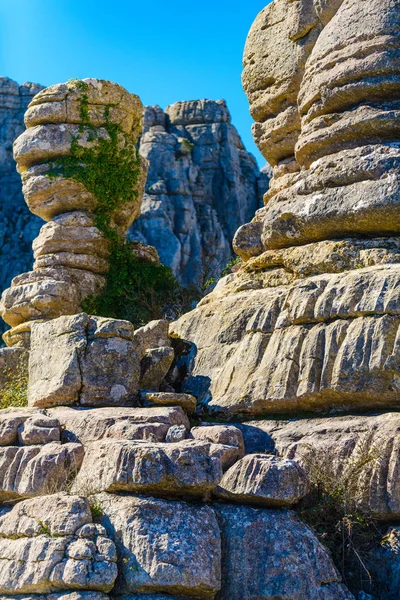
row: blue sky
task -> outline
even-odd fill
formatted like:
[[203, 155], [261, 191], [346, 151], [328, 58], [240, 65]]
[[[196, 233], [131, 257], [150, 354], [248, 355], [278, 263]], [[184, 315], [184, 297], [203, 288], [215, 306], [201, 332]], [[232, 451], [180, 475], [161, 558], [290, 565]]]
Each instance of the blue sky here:
[[261, 167], [265, 162], [251, 138], [251, 120], [247, 100], [241, 87], [241, 60], [247, 33], [258, 12], [267, 4], [268, 0], [204, 0], [198, 3], [191, 0], [151, 0], [140, 2], [134, 0], [0, 0], [0, 75], [8, 76], [20, 83], [30, 81], [48, 85], [74, 78], [95, 77], [113, 80], [140, 96], [144, 104], [158, 104], [163, 107], [176, 101], [201, 98], [226, 99], [235, 124], [246, 146], [257, 158]]

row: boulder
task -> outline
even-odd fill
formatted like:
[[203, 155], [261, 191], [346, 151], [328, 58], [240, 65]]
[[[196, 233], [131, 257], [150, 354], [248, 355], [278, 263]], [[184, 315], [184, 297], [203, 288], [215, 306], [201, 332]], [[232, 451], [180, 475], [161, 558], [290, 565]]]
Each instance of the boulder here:
[[47, 410], [50, 416], [58, 419], [62, 427], [62, 438], [64, 442], [68, 441], [79, 442], [85, 445], [104, 438], [112, 438], [124, 440], [150, 439], [153, 434], [158, 442], [163, 442], [168, 431], [171, 426], [183, 426], [187, 432], [190, 427], [188, 418], [181, 407], [168, 407], [140, 408], [121, 407], [90, 409], [67, 407], [60, 407]]
[[153, 494], [162, 496], [187, 495], [205, 497], [215, 488], [222, 476], [221, 464], [217, 459], [210, 456], [210, 444], [188, 440], [173, 444], [116, 440], [105, 440], [92, 443], [87, 447], [81, 469], [73, 486], [76, 493], [92, 494], [104, 491], [109, 492], [127, 492], [143, 494]]
[[341, 480], [345, 484], [352, 503], [362, 512], [377, 519], [392, 521], [398, 519], [400, 514], [400, 495], [397, 474], [399, 470], [398, 453], [400, 422], [400, 414], [385, 412], [381, 414], [336, 416], [288, 420], [252, 421], [237, 425], [243, 432], [247, 452], [274, 452], [285, 458], [293, 459], [301, 463], [311, 479], [325, 477], [327, 481]]
[[[252, 272], [239, 272], [228, 276], [191, 312], [184, 315], [170, 327], [171, 335], [194, 345], [192, 354], [180, 358], [188, 372], [182, 391], [196, 396], [199, 403], [225, 418], [235, 415], [244, 416], [319, 410], [360, 408], [367, 409], [400, 405], [398, 332], [399, 328], [399, 264], [379, 264], [337, 273], [328, 273], [291, 280], [280, 267], [266, 268], [268, 279], [264, 281]], [[317, 252], [316, 246], [303, 247], [303, 254], [310, 253], [308, 260]], [[379, 263], [379, 254], [375, 254], [375, 260]]]
[[185, 596], [195, 599], [213, 599], [221, 587], [221, 551], [220, 532], [214, 511], [211, 507], [190, 505], [182, 502], [140, 498], [133, 496], [117, 496], [110, 494], [102, 494], [97, 497], [101, 505], [103, 515], [101, 521], [116, 544], [120, 571], [114, 592], [118, 595], [129, 594], [161, 594], [161, 600], [163, 594]]
[[194, 413], [196, 410], [197, 401], [195, 397], [189, 394], [169, 392], [145, 392], [141, 394], [144, 402], [144, 406], [180, 406], [188, 413]]
[[44, 445], [36, 446], [32, 445], [21, 447], [13, 446], [0, 448], [0, 501], [5, 502], [49, 494], [65, 489], [80, 468], [84, 452], [82, 444], [70, 443], [62, 445], [58, 443], [48, 443]]
[[290, 511], [269, 510], [229, 505], [221, 505], [216, 508], [220, 525], [223, 551], [221, 600], [274, 600], [278, 598], [289, 598], [293, 600], [319, 600], [323, 598], [331, 598], [337, 600], [355, 600], [341, 582], [340, 576], [333, 564], [330, 556], [311, 530]]
[[89, 317], [84, 313], [68, 317], [61, 317], [45, 323], [36, 323], [32, 325], [29, 373], [28, 402], [30, 406], [50, 407], [56, 405], [80, 404], [84, 406], [120, 406], [134, 401], [138, 390], [139, 376], [139, 359], [134, 350], [133, 339], [133, 327], [129, 322], [98, 317]]
[[13, 407], [6, 409], [2, 409], [0, 413], [0, 446], [13, 446], [19, 443], [18, 434], [19, 429], [27, 419], [43, 416], [40, 410], [31, 408], [22, 408], [20, 409]]
[[227, 471], [214, 492], [217, 497], [239, 503], [283, 508], [292, 506], [304, 497], [309, 490], [309, 485], [305, 471], [296, 461], [260, 454], [253, 454], [244, 457]]
[[[117, 575], [115, 544], [108, 538], [105, 530], [102, 526], [93, 524], [89, 503], [85, 498], [56, 494], [18, 503], [12, 510], [0, 517], [0, 592], [6, 596], [24, 594], [48, 594], [69, 590], [80, 590], [106, 592], [111, 590]], [[101, 600], [101, 596], [73, 596], [68, 600]]]
[[217, 457], [221, 460], [222, 467], [225, 472], [228, 469], [240, 459], [244, 456], [244, 445], [243, 436], [240, 430], [234, 426], [230, 425], [210, 425], [202, 424], [201, 426], [193, 427], [190, 432], [191, 437], [198, 440], [207, 441], [211, 443], [211, 455]]
[[32, 445], [41, 445], [54, 442], [61, 442], [60, 422], [56, 419], [52, 419], [44, 415], [28, 417], [18, 428], [18, 440], [21, 445], [29, 446]]
[[168, 334], [169, 332], [169, 322], [163, 319], [151, 321], [144, 326], [135, 330], [134, 335], [135, 350], [141, 360], [144, 357], [147, 349], [171, 346], [171, 342]]

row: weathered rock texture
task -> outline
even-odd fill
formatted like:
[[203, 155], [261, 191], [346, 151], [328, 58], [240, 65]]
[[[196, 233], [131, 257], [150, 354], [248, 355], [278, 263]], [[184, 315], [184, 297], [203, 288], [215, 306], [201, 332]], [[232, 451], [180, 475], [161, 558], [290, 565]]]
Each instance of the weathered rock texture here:
[[115, 544], [108, 538], [105, 530], [102, 526], [93, 524], [88, 501], [83, 498], [58, 494], [19, 503], [9, 512], [0, 517], [0, 593], [12, 598], [19, 594], [43, 594], [67, 590], [81, 590], [107, 592], [111, 590], [117, 575]]
[[400, 367], [399, 326], [400, 289], [399, 242], [399, 137], [397, 111], [400, 81], [398, 60], [400, 5], [398, 0], [340, 0], [333, 2], [275, 0], [259, 14], [250, 32], [245, 52], [243, 81], [256, 123], [254, 130], [259, 147], [274, 167], [274, 176], [264, 204], [249, 225], [243, 225], [237, 233], [233, 245], [246, 264], [237, 272], [223, 279], [192, 313], [183, 316], [172, 328], [172, 333], [194, 344], [188, 362], [190, 372], [182, 388], [213, 409], [224, 414], [258, 415], [306, 410], [400, 406]]
[[276, 420], [249, 421], [244, 424], [237, 424], [244, 436], [247, 453], [262, 452], [276, 453], [280, 456], [299, 461], [307, 472], [313, 475], [338, 478], [346, 484], [347, 492], [359, 510], [380, 520], [395, 520], [400, 518], [399, 450], [400, 413], [388, 413], [378, 415], [342, 416], [294, 419], [290, 421]]
[[[231, 243], [236, 229], [251, 218], [255, 210], [262, 205], [262, 197], [268, 187], [270, 174], [260, 172], [254, 159], [244, 148], [236, 130], [230, 122], [230, 115], [224, 102], [196, 101], [173, 104], [164, 112], [158, 107], [144, 107], [144, 132], [140, 142], [140, 153], [150, 161], [148, 181], [139, 219], [130, 229], [129, 236], [135, 243], [135, 255], [156, 261], [159, 255], [163, 263], [171, 267], [181, 282], [186, 285], [193, 283], [199, 285], [209, 277], [217, 275], [232, 255]], [[42, 86], [28, 83], [21, 86], [4, 76], [0, 81], [0, 247], [1, 251], [0, 292], [6, 289], [14, 277], [32, 268], [33, 261], [31, 245], [44, 221], [29, 211], [22, 196], [20, 177], [16, 171], [12, 151], [13, 142], [25, 130], [24, 113], [35, 94], [42, 90]], [[97, 256], [87, 254], [88, 239], [81, 241], [84, 256], [69, 250], [75, 234], [90, 236], [92, 229], [67, 229], [66, 219], [55, 219], [42, 233], [34, 248], [36, 266], [46, 267], [64, 265], [80, 269], [89, 267], [99, 274], [106, 268], [104, 252]], [[34, 117], [40, 111], [40, 125], [54, 123], [54, 110], [50, 121], [48, 105], [34, 109]], [[28, 116], [28, 125], [39, 123]], [[157, 253], [145, 244], [150, 244], [158, 249]]]
[[222, 570], [222, 600], [250, 600], [254, 599], [273, 600], [277, 598], [287, 598], [293, 600], [352, 600], [353, 596], [342, 586], [340, 577], [332, 564], [328, 553], [318, 542], [313, 533], [289, 511], [262, 510], [245, 507], [236, 507], [227, 505], [217, 508], [221, 532], [223, 552], [226, 558]]
[[24, 131], [25, 127], [23, 118], [27, 107], [34, 95], [43, 88], [36, 84], [27, 83], [20, 86], [15, 82], [5, 77], [0, 77], [0, 291], [4, 290], [9, 284], [12, 278], [21, 273], [30, 269], [32, 264], [32, 241], [37, 235], [42, 222], [40, 218], [32, 215], [28, 211], [21, 192], [21, 182], [20, 177], [16, 171], [12, 150], [14, 140]]
[[[103, 233], [96, 227], [95, 212], [102, 198], [95, 196], [81, 181], [57, 171], [57, 160], [71, 156], [73, 143], [81, 150], [100, 147], [101, 140], [112, 140], [112, 127], [119, 126], [118, 147], [132, 152], [141, 132], [142, 105], [138, 97], [131, 94], [118, 85], [105, 81], [90, 79], [52, 86], [38, 93], [30, 104], [25, 116], [26, 130], [14, 143], [14, 155], [22, 180], [24, 197], [31, 212], [48, 221], [33, 244], [35, 263], [32, 271], [14, 278], [10, 288], [3, 293], [0, 308], [3, 319], [13, 328], [41, 319], [51, 319], [67, 314], [77, 313], [83, 300], [99, 293], [104, 285], [108, 267], [108, 243]], [[141, 171], [134, 194], [115, 206], [105, 209], [110, 222], [122, 235], [138, 215], [146, 172], [145, 161], [138, 158]], [[11, 332], [5, 340], [10, 345], [16, 342]]]
[[140, 361], [133, 342], [134, 329], [131, 323], [127, 321], [88, 316], [84, 312], [77, 315], [61, 317], [42, 323], [33, 323], [31, 327], [31, 346], [29, 368], [28, 403], [34, 407], [49, 407], [59, 405], [105, 406], [131, 404], [136, 398], [139, 389]]
[[269, 177], [264, 173], [260, 173], [255, 160], [245, 149], [232, 122], [225, 101], [197, 100], [172, 104], [163, 112], [158, 106], [145, 108], [144, 131], [140, 145], [140, 152], [149, 162], [149, 170], [140, 218], [129, 229], [129, 237], [156, 247], [162, 263], [170, 266], [181, 282], [201, 287], [210, 278], [218, 275], [232, 255], [231, 241], [235, 232], [240, 225], [251, 217], [262, 204], [262, 197], [268, 186]]

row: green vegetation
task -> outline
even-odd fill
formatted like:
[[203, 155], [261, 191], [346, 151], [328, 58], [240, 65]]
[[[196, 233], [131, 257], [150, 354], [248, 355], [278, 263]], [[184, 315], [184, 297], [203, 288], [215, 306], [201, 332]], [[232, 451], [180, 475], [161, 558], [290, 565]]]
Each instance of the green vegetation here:
[[0, 392], [0, 409], [4, 409], [12, 407], [23, 407], [27, 406], [28, 370], [27, 359], [21, 358], [18, 363], [16, 369], [12, 369], [10, 368], [6, 374], [6, 385]]
[[[71, 89], [80, 91], [80, 111], [81, 123], [78, 136], [72, 140], [70, 156], [57, 158], [52, 165], [48, 177], [62, 176], [78, 181], [97, 198], [96, 217], [96, 225], [102, 231], [109, 242], [110, 255], [109, 260], [110, 266], [105, 289], [99, 297], [88, 298], [82, 307], [84, 311], [101, 316], [130, 320], [137, 327], [149, 321], [163, 316], [164, 305], [173, 299], [179, 290], [178, 284], [170, 269], [162, 265], [138, 261], [131, 247], [112, 222], [112, 214], [118, 208], [131, 201], [138, 194], [137, 187], [141, 171], [141, 165], [139, 153], [130, 137], [124, 132], [119, 124], [110, 121], [110, 105], [104, 107], [104, 128], [107, 134], [106, 138], [100, 137], [99, 130], [90, 123], [88, 95], [88, 84], [82, 81], [72, 80], [69, 84]], [[83, 148], [79, 142], [83, 139], [96, 142], [91, 148]]]
[[375, 448], [368, 447], [368, 439], [364, 438], [359, 445], [356, 453], [351, 457], [343, 460], [343, 465], [339, 474], [333, 465], [331, 455], [316, 452], [314, 448], [308, 448], [303, 461], [312, 483], [312, 492], [299, 511], [299, 516], [313, 528], [322, 543], [330, 550], [332, 557], [346, 584], [353, 592], [363, 591], [369, 593], [374, 593], [374, 582], [370, 572], [368, 563], [371, 551], [379, 543], [381, 536], [377, 523], [368, 513], [361, 509], [357, 502], [360, 498], [359, 487], [360, 476], [367, 470], [372, 469], [380, 458]]
[[97, 521], [101, 518], [103, 514], [103, 510], [101, 506], [100, 501], [95, 497], [90, 497], [89, 499], [88, 497], [92, 517], [93, 521]]
[[232, 257], [226, 264], [221, 273], [219, 277], [213, 277], [208, 278], [203, 287], [204, 291], [205, 290], [210, 286], [218, 282], [220, 278], [224, 277], [229, 274], [231, 273], [233, 267], [241, 263], [241, 258], [239, 257]]

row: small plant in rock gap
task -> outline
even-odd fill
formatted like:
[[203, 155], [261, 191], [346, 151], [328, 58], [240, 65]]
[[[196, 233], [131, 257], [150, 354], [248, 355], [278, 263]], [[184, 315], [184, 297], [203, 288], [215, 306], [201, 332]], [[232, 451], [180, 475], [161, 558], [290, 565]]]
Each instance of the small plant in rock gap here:
[[[165, 266], [149, 262], [138, 262], [131, 246], [111, 222], [111, 216], [115, 209], [132, 200], [137, 194], [137, 186], [141, 172], [141, 162], [138, 150], [133, 142], [119, 124], [113, 123], [110, 119], [110, 105], [104, 107], [104, 122], [103, 129], [106, 133], [105, 137], [100, 136], [99, 129], [91, 125], [88, 97], [88, 84], [83, 81], [71, 80], [69, 84], [71, 90], [80, 90], [79, 109], [81, 121], [78, 135], [73, 139], [70, 150], [70, 156], [57, 158], [52, 162], [48, 177], [62, 176], [82, 183], [97, 199], [96, 216], [96, 224], [109, 242], [109, 268], [104, 291], [97, 297], [87, 298], [82, 307], [83, 311], [101, 316], [130, 320], [135, 326], [140, 326], [152, 319], [162, 318], [165, 304], [174, 300], [179, 291], [179, 286], [171, 270]], [[84, 137], [89, 141], [97, 142], [91, 147], [85, 148], [79, 143]]]
[[[357, 502], [359, 495], [359, 479], [365, 469], [372, 468], [381, 459], [375, 447], [369, 447], [369, 439], [367, 435], [357, 446], [357, 450], [351, 457], [344, 459], [340, 470], [335, 466], [330, 453], [307, 446], [301, 456], [301, 460], [308, 473], [312, 487], [312, 491], [299, 508], [299, 516], [313, 528], [322, 543], [330, 550], [333, 559], [342, 576], [343, 580], [350, 590], [357, 593], [363, 591], [371, 594], [375, 592], [376, 583], [371, 575], [368, 563], [371, 551], [379, 542], [381, 535], [378, 524]], [[373, 596], [380, 599], [386, 596]]]
[[103, 514], [103, 510], [101, 506], [100, 501], [95, 497], [88, 497], [92, 518], [94, 522], [99, 521]]
[[12, 407], [25, 407], [28, 403], [27, 399], [28, 381], [29, 380], [27, 360], [21, 357], [15, 369], [8, 368], [6, 375], [6, 383], [4, 388], [0, 392], [0, 409], [4, 409]]

